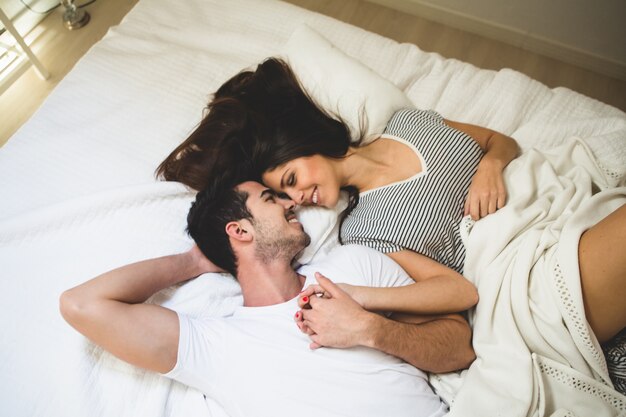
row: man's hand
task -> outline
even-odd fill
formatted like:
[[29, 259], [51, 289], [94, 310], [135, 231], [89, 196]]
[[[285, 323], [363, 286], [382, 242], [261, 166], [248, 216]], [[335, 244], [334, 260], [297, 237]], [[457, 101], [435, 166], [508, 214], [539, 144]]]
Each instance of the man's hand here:
[[66, 321], [82, 334], [109, 352], [126, 361], [137, 366], [163, 373], [172, 369], [176, 365], [179, 333], [179, 325], [177, 313], [161, 306], [144, 303], [150, 296], [163, 289], [196, 277], [205, 272], [215, 270], [215, 266], [211, 263], [195, 247], [186, 252], [138, 262], [114, 269], [64, 292], [60, 299], [60, 311]]
[[225, 271], [206, 258], [206, 257], [201, 251], [198, 246], [194, 244], [192, 248], [188, 252], [189, 257], [192, 263], [198, 266], [198, 269], [204, 273], [215, 272], [220, 273]]
[[314, 349], [325, 346], [330, 347], [345, 348], [359, 345], [372, 348], [400, 358], [420, 369], [430, 372], [448, 372], [468, 367], [475, 358], [471, 343], [471, 330], [466, 322], [460, 315], [452, 314], [423, 316], [395, 314], [391, 320], [365, 310], [338, 285], [318, 273], [316, 275], [319, 285], [310, 286], [301, 294], [298, 301], [301, 309], [295, 314], [295, 320], [299, 328], [311, 338], [310, 348]]
[[302, 309], [296, 313], [296, 321], [301, 330], [309, 335], [312, 341], [310, 347], [314, 349], [325, 346], [327, 347], [346, 348], [363, 344], [368, 335], [372, 313], [365, 311], [361, 306], [336, 284], [321, 274], [316, 272], [316, 278], [319, 285], [308, 287], [300, 296], [299, 302]]

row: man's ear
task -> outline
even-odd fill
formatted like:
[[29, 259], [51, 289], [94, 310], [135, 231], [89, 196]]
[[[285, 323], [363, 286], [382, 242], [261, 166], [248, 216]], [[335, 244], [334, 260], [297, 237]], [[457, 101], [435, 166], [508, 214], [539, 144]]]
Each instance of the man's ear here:
[[228, 236], [236, 240], [244, 242], [245, 241], [252, 241], [252, 234], [247, 231], [248, 227], [249, 229], [250, 224], [249, 222], [241, 221], [231, 221], [225, 226], [225, 230]]

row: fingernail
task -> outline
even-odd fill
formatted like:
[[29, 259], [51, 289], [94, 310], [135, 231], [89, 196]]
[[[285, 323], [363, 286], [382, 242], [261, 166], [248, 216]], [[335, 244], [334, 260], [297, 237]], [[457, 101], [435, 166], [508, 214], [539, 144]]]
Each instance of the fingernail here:
[[305, 303], [307, 303], [309, 300], [308, 296], [304, 296], [303, 298], [302, 296], [302, 301]]
[[300, 312], [296, 312], [295, 314], [295, 318], [299, 319], [300, 315]]

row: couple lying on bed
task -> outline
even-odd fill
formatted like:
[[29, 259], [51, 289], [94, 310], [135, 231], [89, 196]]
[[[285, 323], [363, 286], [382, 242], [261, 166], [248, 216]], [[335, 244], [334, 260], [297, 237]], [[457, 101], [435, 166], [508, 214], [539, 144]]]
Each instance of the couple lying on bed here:
[[[267, 59], [254, 71], [241, 72], [222, 85], [209, 106], [209, 113], [188, 139], [172, 152], [156, 171], [166, 179], [179, 181], [197, 190], [203, 189], [210, 179], [257, 179], [277, 192], [287, 194], [296, 204], [333, 207], [338, 203], [341, 189], [350, 192], [350, 205], [341, 218], [340, 242], [367, 246], [391, 256], [416, 282], [402, 291], [347, 287], [348, 292], [366, 308], [426, 314], [452, 313], [465, 310], [478, 302], [475, 290], [462, 275], [465, 249], [460, 237], [459, 222], [468, 213], [475, 221], [494, 212], [505, 204], [507, 196], [502, 171], [518, 154], [518, 146], [512, 138], [482, 127], [450, 121], [431, 111], [401, 110], [392, 117], [380, 138], [362, 146], [352, 143], [347, 126], [336, 118], [329, 117], [309, 98], [288, 66], [279, 59]], [[587, 319], [600, 342], [605, 342], [626, 326], [626, 257], [614, 257], [612, 248], [625, 247], [626, 207], [622, 207], [583, 234], [579, 246], [580, 276]]]
[[[293, 270], [292, 262], [311, 240], [296, 219], [293, 200], [279, 198], [275, 192], [257, 182], [247, 181], [234, 187], [228, 184], [211, 186], [198, 194], [188, 216], [188, 231], [201, 248], [211, 248], [208, 260], [196, 246], [188, 252], [140, 262], [116, 269], [65, 292], [61, 299], [61, 311], [68, 322], [87, 337], [111, 353], [134, 365], [159, 372], [199, 390], [217, 401], [230, 416], [382, 416], [442, 416], [447, 409], [428, 384], [426, 374], [390, 353], [407, 359], [417, 366], [435, 369], [445, 362], [450, 369], [468, 366], [473, 358], [469, 328], [463, 320], [451, 315], [398, 322], [367, 312], [320, 273], [354, 285], [385, 286], [408, 285], [411, 278], [390, 259], [377, 251], [354, 245], [339, 247], [321, 261]], [[216, 265], [234, 275], [241, 285], [245, 305], [226, 318], [190, 318], [161, 306], [142, 303], [159, 290], [217, 269]], [[346, 348], [358, 344], [368, 348], [310, 350], [308, 337], [299, 331], [292, 320], [298, 309], [298, 299], [314, 306], [339, 300], [348, 314], [355, 313], [361, 329], [351, 329], [360, 338], [342, 342]], [[325, 287], [325, 298], [302, 296], [301, 290], [316, 281]], [[396, 340], [385, 339], [392, 332], [404, 334]]]
[[[431, 112], [404, 110], [393, 115], [382, 138], [361, 146], [354, 145], [344, 124], [320, 111], [303, 92], [287, 66], [276, 60], [267, 60], [254, 72], [242, 72], [218, 89], [209, 113], [195, 132], [160, 166], [159, 173], [202, 191], [190, 211], [188, 230], [210, 262], [195, 249], [190, 252], [122, 267], [66, 292], [62, 299], [63, 314], [73, 326], [107, 350], [136, 365], [162, 372], [200, 389], [221, 402], [229, 412], [247, 415], [279, 414], [280, 404], [286, 404], [285, 412], [317, 410], [318, 414], [412, 414], [435, 415], [441, 411], [439, 402], [427, 386], [423, 374], [393, 358], [398, 357], [423, 370], [441, 372], [467, 367], [473, 356], [469, 342], [469, 327], [457, 314], [478, 302], [475, 288], [462, 276], [464, 255], [458, 224], [466, 213], [477, 219], [501, 209], [506, 199], [501, 170], [518, 154], [514, 140], [487, 129], [446, 120]], [[587, 319], [599, 340], [606, 341], [622, 329], [626, 320], [624, 273], [626, 265], [624, 257], [611, 257], [609, 248], [623, 247], [626, 210], [623, 206], [583, 234], [579, 244], [581, 282]], [[161, 289], [207, 271], [228, 270], [240, 279], [246, 306], [225, 321], [188, 319], [164, 308], [140, 303]], [[339, 231], [343, 243], [361, 244], [376, 249], [342, 248], [317, 265], [306, 266], [296, 274], [288, 265], [306, 241], [290, 210], [292, 204], [335, 206], [343, 188], [349, 191], [352, 199]], [[308, 336], [312, 347], [331, 347], [351, 349], [296, 350]], [[290, 330], [296, 326], [283, 320], [294, 315], [298, 326], [307, 336]], [[344, 284], [340, 288], [320, 275], [312, 286], [315, 271]], [[395, 311], [391, 320], [365, 311]], [[376, 253], [384, 252], [405, 270], [411, 281], [386, 257]], [[245, 179], [261, 179], [269, 188]]]

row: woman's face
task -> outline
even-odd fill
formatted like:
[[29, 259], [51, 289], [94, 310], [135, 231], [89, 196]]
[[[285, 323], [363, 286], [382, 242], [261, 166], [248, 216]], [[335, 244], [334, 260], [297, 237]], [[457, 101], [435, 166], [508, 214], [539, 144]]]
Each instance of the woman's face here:
[[279, 166], [273, 170], [267, 171], [263, 174], [263, 181], [269, 187], [277, 191], [286, 193], [296, 204], [305, 205], [322, 206], [330, 208], [334, 207], [339, 199], [341, 186], [335, 170], [335, 165], [326, 157], [319, 155], [297, 158]]

